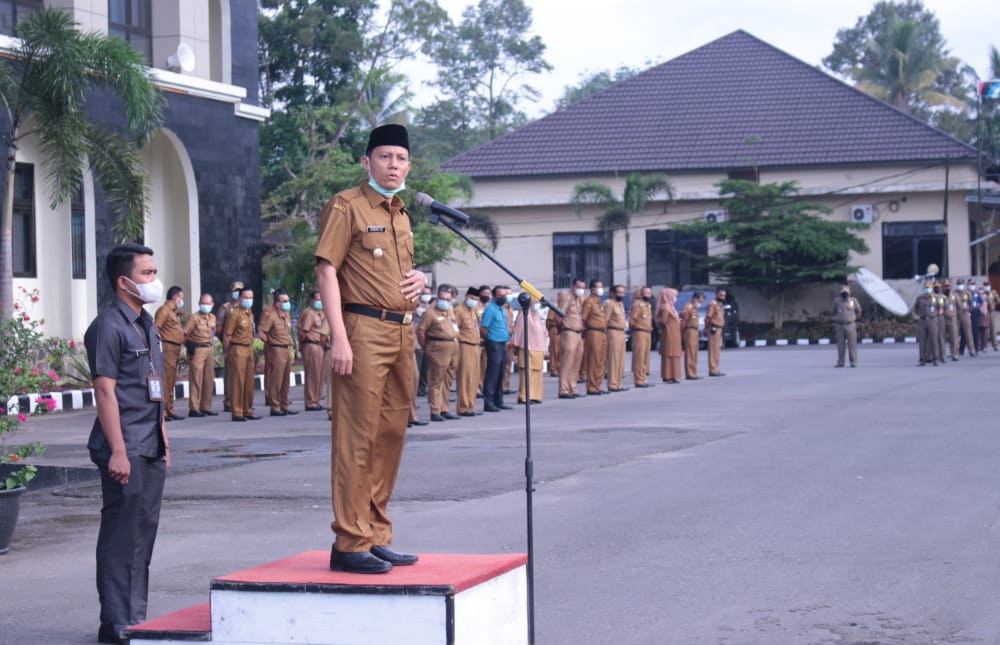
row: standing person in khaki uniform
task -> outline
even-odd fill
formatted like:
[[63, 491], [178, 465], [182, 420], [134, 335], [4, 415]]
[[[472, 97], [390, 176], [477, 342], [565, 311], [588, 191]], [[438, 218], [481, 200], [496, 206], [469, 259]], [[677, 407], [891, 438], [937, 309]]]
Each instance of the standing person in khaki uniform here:
[[938, 323], [939, 309], [933, 293], [932, 283], [928, 281], [924, 283], [923, 292], [917, 299], [914, 305], [914, 313], [918, 319], [919, 367], [929, 363], [936, 366], [938, 353], [937, 345], [938, 341]]
[[686, 380], [701, 380], [697, 373], [699, 347], [700, 343], [699, 334], [699, 309], [705, 298], [704, 294], [700, 291], [695, 291], [691, 298], [685, 305], [680, 315], [681, 324], [682, 348], [684, 359], [685, 376]]
[[253, 343], [255, 336], [255, 323], [252, 309], [254, 292], [250, 289], [243, 289], [240, 293], [240, 307], [231, 309], [226, 316], [223, 334], [223, 345], [227, 369], [226, 373], [225, 388], [230, 395], [232, 419], [235, 423], [262, 418], [254, 415], [253, 403], [255, 384], [255, 362], [253, 352]]
[[458, 344], [458, 327], [452, 307], [453, 300], [452, 289], [450, 285], [443, 284], [438, 287], [436, 299], [422, 317], [420, 326], [417, 330], [418, 341], [424, 348], [425, 361], [427, 361], [427, 395], [431, 416], [431, 421], [442, 422], [448, 419], [458, 419], [456, 415], [451, 414], [449, 399], [451, 384], [449, 373], [450, 367], [457, 359], [459, 351]]
[[836, 329], [837, 361], [834, 367], [841, 368], [845, 366], [845, 350], [849, 358], [851, 368], [857, 367], [857, 338], [856, 321], [861, 317], [861, 309], [858, 300], [851, 296], [849, 286], [843, 285], [838, 296], [833, 303], [833, 319]]
[[937, 358], [938, 363], [945, 364], [946, 326], [945, 318], [946, 308], [946, 300], [942, 292], [942, 283], [936, 279], [933, 284], [933, 296], [938, 313], [937, 336], [936, 348], [938, 353]]
[[557, 300], [557, 305], [566, 315], [560, 320], [560, 343], [561, 365], [559, 380], [559, 399], [572, 399], [578, 396], [577, 387], [583, 348], [582, 298], [562, 292], [562, 300]]
[[163, 393], [164, 417], [166, 421], [184, 420], [176, 414], [174, 409], [175, 389], [181, 347], [184, 342], [184, 332], [178, 314], [184, 308], [183, 292], [179, 286], [172, 286], [168, 289], [166, 302], [156, 310], [155, 322], [161, 338], [163, 351], [164, 370], [162, 387]]
[[663, 382], [671, 384], [679, 384], [681, 375], [681, 363], [682, 349], [680, 316], [676, 310], [675, 303], [677, 296], [677, 290], [670, 288], [666, 288], [660, 292], [655, 313], [655, 319], [659, 326], [660, 332], [661, 375]]
[[606, 368], [609, 392], [620, 392], [629, 389], [622, 386], [625, 367], [625, 336], [626, 314], [624, 307], [625, 288], [621, 285], [613, 285], [612, 290], [612, 297], [605, 301], [602, 309], [607, 322], [606, 341]]
[[705, 324], [708, 348], [709, 372], [709, 377], [720, 377], [725, 375], [719, 370], [719, 366], [723, 337], [723, 331], [725, 324], [725, 313], [724, 306], [727, 293], [724, 288], [717, 288], [714, 300], [709, 303], [706, 314]]
[[[216, 313], [216, 334], [220, 342], [223, 342], [223, 338], [226, 315], [234, 308], [239, 308], [240, 294], [244, 288], [244, 284], [240, 281], [233, 281], [230, 287], [230, 299], [222, 304]], [[227, 385], [223, 393], [223, 412], [231, 412], [231, 406], [230, 391]], [[223, 384], [228, 383], [228, 366], [224, 357], [223, 366]]]
[[305, 411], [324, 411], [321, 401], [326, 384], [326, 352], [330, 343], [330, 332], [319, 291], [313, 290], [310, 295], [310, 305], [300, 315], [297, 327], [298, 339], [303, 362]]
[[[543, 395], [543, 380], [542, 373], [546, 343], [545, 334], [545, 326], [540, 315], [541, 303], [534, 299], [527, 315], [521, 313], [516, 319], [511, 337], [510, 344], [516, 348], [519, 374], [518, 403], [525, 404], [527, 400], [526, 393], [526, 378], [531, 403], [536, 404], [542, 403]], [[528, 345], [525, 349], [524, 328], [525, 318], [528, 322]]]
[[[1000, 295], [993, 289], [988, 279], [984, 279], [983, 285], [985, 293], [984, 298], [986, 302], [988, 310], [988, 331], [987, 329], [989, 343], [994, 351], [1000, 351], [998, 345], [996, 329], [995, 313], [1000, 302]], [[985, 349], [986, 343], [983, 343]]]
[[464, 302], [454, 309], [455, 319], [459, 329], [458, 333], [459, 351], [457, 378], [457, 399], [456, 410], [459, 416], [470, 417], [478, 416], [475, 410], [476, 395], [479, 384], [481, 347], [480, 325], [481, 319], [478, 312], [479, 298], [479, 290], [471, 286], [466, 293]]
[[414, 564], [418, 556], [391, 550], [392, 526], [387, 511], [403, 452], [409, 410], [414, 397], [415, 349], [411, 315], [418, 297], [426, 285], [426, 275], [413, 269], [414, 247], [408, 212], [397, 193], [403, 189], [410, 167], [408, 134], [403, 125], [382, 125], [371, 132], [362, 167], [369, 173], [368, 183], [339, 193], [323, 208], [316, 256], [318, 284], [331, 329], [332, 433], [331, 478], [335, 541], [331, 549], [330, 569], [359, 573], [384, 573], [396, 566]]
[[[559, 338], [560, 326], [560, 319], [550, 311], [545, 320], [545, 324], [548, 337], [548, 353], [549, 357], [548, 366], [548, 374], [552, 377], [558, 377], [560, 372], [560, 342]], [[556, 298], [557, 302], [565, 292], [568, 296], [568, 292], [562, 291], [557, 293]]]
[[295, 415], [299, 412], [290, 409], [289, 388], [292, 347], [291, 319], [290, 315], [291, 305], [289, 296], [284, 289], [279, 288], [273, 294], [273, 306], [263, 311], [258, 329], [258, 335], [265, 344], [265, 388], [267, 392], [271, 416]]
[[201, 295], [198, 312], [189, 317], [184, 326], [184, 337], [189, 349], [189, 417], [218, 416], [211, 408], [214, 391], [214, 351], [213, 342], [216, 332], [216, 318], [212, 311], [215, 305], [212, 296], [206, 293]]
[[[583, 340], [581, 348], [581, 355], [579, 368], [578, 383], [586, 385], [587, 379], [587, 361], [586, 330], [581, 331], [581, 337]], [[587, 283], [581, 279], [576, 279], [573, 284], [573, 295], [581, 302], [581, 309], [588, 296]], [[603, 296], [603, 287], [600, 292]]]
[[604, 378], [607, 353], [607, 338], [606, 334], [607, 320], [599, 298], [603, 295], [603, 286], [601, 280], [591, 280], [590, 285], [591, 295], [584, 301], [581, 315], [584, 323], [584, 352], [587, 363], [586, 368], [586, 387], [588, 395], [599, 395], [604, 394], [602, 387]]
[[629, 314], [629, 324], [632, 347], [632, 367], [634, 383], [637, 388], [647, 388], [652, 386], [648, 382], [651, 346], [652, 320], [652, 292], [650, 286], [643, 286], [635, 291]]
[[967, 346], [971, 357], [976, 357], [973, 337], [971, 316], [972, 302], [971, 294], [966, 289], [965, 280], [960, 278], [956, 283], [956, 288], [958, 299], [958, 320], [960, 331], [959, 350], [959, 354], [963, 354]]
[[943, 327], [945, 334], [945, 343], [948, 347], [952, 362], [958, 362], [959, 344], [959, 331], [958, 312], [960, 308], [960, 303], [957, 294], [952, 291], [952, 286], [950, 280], [946, 280], [943, 284], [944, 307], [943, 308]]

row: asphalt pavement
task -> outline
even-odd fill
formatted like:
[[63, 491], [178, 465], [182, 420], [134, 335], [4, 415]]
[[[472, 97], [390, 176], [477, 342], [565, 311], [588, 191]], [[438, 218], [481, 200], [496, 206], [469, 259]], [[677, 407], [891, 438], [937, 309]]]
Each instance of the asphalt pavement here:
[[[827, 346], [749, 348], [723, 351], [725, 377], [661, 384], [658, 357], [653, 355], [654, 388], [568, 401], [556, 399], [557, 379], [546, 377], [544, 404], [531, 407], [536, 642], [542, 644], [1000, 643], [1000, 467], [1000, 426], [995, 417], [1000, 352], [935, 367], [917, 367], [916, 345], [862, 345], [859, 368], [834, 369], [835, 350]], [[330, 545], [329, 424], [324, 413], [302, 414], [238, 424], [223, 416], [168, 423], [175, 463], [168, 480], [151, 575], [150, 618], [207, 601], [210, 578]], [[526, 551], [525, 408], [514, 404], [514, 410], [411, 428], [392, 506], [396, 548], [422, 553]], [[49, 445], [42, 463], [76, 475], [75, 484], [27, 493], [9, 555], [0, 556], [0, 643], [94, 643], [99, 609], [93, 579], [100, 496], [84, 445], [95, 415], [91, 409], [32, 419], [31, 436]], [[302, 410], [302, 388], [292, 388], [293, 407]]]

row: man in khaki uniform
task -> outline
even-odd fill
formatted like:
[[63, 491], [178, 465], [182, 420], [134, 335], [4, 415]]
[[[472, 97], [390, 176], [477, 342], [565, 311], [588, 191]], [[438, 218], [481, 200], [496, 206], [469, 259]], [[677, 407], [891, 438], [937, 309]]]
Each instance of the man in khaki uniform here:
[[699, 336], [699, 309], [705, 298], [704, 294], [700, 291], [696, 291], [680, 313], [680, 319], [682, 342], [682, 349], [684, 353], [685, 375], [686, 380], [701, 380], [697, 373], [698, 365], [698, 357], [700, 341]]
[[715, 299], [708, 305], [705, 322], [706, 332], [708, 343], [709, 377], [720, 377], [725, 375], [720, 371], [719, 366], [723, 338], [723, 329], [725, 325], [725, 316], [724, 305], [727, 293], [724, 288], [717, 288]]
[[929, 363], [935, 366], [938, 364], [937, 358], [939, 353], [938, 344], [939, 309], [937, 301], [934, 296], [932, 283], [928, 281], [924, 283], [923, 292], [917, 299], [914, 305], [914, 312], [918, 319], [919, 367]]
[[958, 323], [960, 331], [959, 350], [959, 354], [962, 354], [967, 346], [971, 358], [976, 356], [972, 326], [971, 309], [972, 311], [972, 298], [970, 293], [966, 288], [965, 279], [959, 278], [956, 283], [956, 288], [958, 300]]
[[936, 346], [938, 354], [936, 358], [942, 365], [945, 363], [946, 327], [945, 315], [946, 311], [946, 300], [942, 291], [942, 283], [936, 279], [933, 284], [933, 295], [938, 313], [937, 335], [938, 335]]
[[291, 308], [290, 298], [284, 289], [279, 288], [273, 294], [273, 306], [262, 312], [260, 323], [258, 327], [258, 335], [265, 344], [265, 388], [267, 392], [271, 416], [284, 416], [299, 413], [290, 409], [289, 388], [292, 347], [291, 322], [290, 312]]
[[331, 480], [336, 541], [331, 549], [330, 569], [361, 573], [385, 573], [395, 566], [414, 564], [418, 557], [391, 550], [392, 526], [387, 510], [401, 460], [410, 406], [414, 396], [415, 349], [411, 315], [427, 277], [413, 268], [414, 248], [409, 216], [397, 193], [402, 190], [410, 167], [407, 129], [398, 125], [384, 125], [372, 130], [362, 165], [370, 177], [365, 184], [336, 194], [323, 209], [316, 255], [318, 284], [331, 329], [332, 433]]
[[457, 364], [459, 351], [458, 340], [459, 331], [452, 307], [453, 301], [452, 286], [443, 284], [438, 287], [437, 298], [430, 309], [424, 314], [417, 332], [419, 342], [424, 348], [425, 357], [428, 362], [428, 402], [431, 414], [431, 421], [440, 422], [458, 417], [450, 413], [449, 397], [452, 381], [449, 373], [452, 365]]
[[300, 350], [303, 362], [305, 411], [324, 411], [321, 401], [326, 383], [326, 372], [325, 357], [330, 341], [330, 332], [319, 291], [311, 292], [309, 306], [300, 314], [297, 329]]
[[591, 295], [584, 301], [581, 315], [584, 323], [584, 353], [587, 361], [586, 370], [586, 387], [588, 395], [600, 395], [604, 393], [602, 386], [605, 374], [607, 347], [607, 339], [606, 335], [607, 321], [605, 314], [600, 302], [600, 298], [603, 294], [603, 286], [601, 280], [591, 280], [590, 285]]
[[216, 318], [212, 311], [215, 305], [212, 296], [206, 293], [201, 295], [198, 311], [189, 317], [184, 326], [184, 336], [189, 352], [189, 417], [218, 416], [211, 408], [214, 391], [214, 361], [215, 355], [213, 341], [216, 334]]
[[[234, 308], [239, 308], [240, 294], [244, 288], [244, 284], [240, 281], [233, 281], [230, 287], [230, 298], [220, 306], [216, 314], [216, 334], [220, 342], [223, 342], [223, 337], [226, 315]], [[228, 387], [224, 387], [223, 400], [223, 412], [231, 412], [231, 407], [230, 392]], [[227, 383], [228, 375], [228, 367], [224, 360], [223, 384]]]
[[839, 295], [833, 303], [833, 319], [836, 329], [837, 361], [834, 367], [841, 368], [845, 366], [845, 350], [849, 357], [851, 367], [857, 367], [857, 338], [856, 321], [861, 317], [861, 309], [858, 300], [851, 296], [849, 287], [845, 284], [841, 289]]
[[184, 342], [184, 333], [178, 314], [183, 307], [183, 292], [179, 286], [171, 286], [167, 292], [167, 301], [157, 309], [155, 316], [155, 323], [161, 336], [164, 367], [164, 371], [162, 387], [163, 393], [164, 417], [166, 421], [184, 420], [176, 414], [174, 409], [175, 389], [181, 347]]
[[[566, 299], [565, 304], [561, 307], [565, 315], [560, 322], [560, 341], [561, 367], [559, 379], [559, 398], [566, 399], [572, 399], [578, 396], [577, 387], [583, 348], [583, 340], [582, 336], [584, 329], [582, 316], [583, 298], [570, 294]], [[574, 290], [579, 284], [579, 289], [583, 290], [583, 282], [578, 280], [574, 284]]]
[[944, 342], [948, 347], [952, 362], [958, 362], [959, 346], [959, 328], [958, 313], [960, 306], [958, 295], [952, 291], [952, 286], [950, 280], [946, 280], [943, 284], [944, 307], [943, 308], [943, 327], [945, 334]]
[[625, 366], [625, 335], [626, 315], [624, 307], [625, 288], [621, 285], [613, 285], [612, 290], [612, 297], [605, 301], [603, 305], [603, 312], [607, 322], [606, 333], [606, 368], [609, 392], [620, 392], [629, 389], [622, 386]]
[[648, 381], [651, 345], [652, 321], [652, 292], [650, 286], [642, 286], [634, 296], [629, 315], [629, 324], [632, 348], [632, 367], [634, 383], [637, 388], [646, 388], [651, 387]]
[[232, 419], [235, 423], [262, 418], [254, 415], [253, 402], [255, 386], [255, 361], [253, 353], [253, 343], [255, 336], [255, 322], [252, 310], [254, 293], [252, 289], [243, 289], [240, 293], [240, 308], [232, 308], [226, 315], [223, 334], [223, 345], [227, 369], [226, 373], [225, 388], [230, 396]]
[[[998, 347], [995, 313], [1000, 302], [1000, 294], [993, 290], [991, 284], [988, 279], [984, 279], [983, 284], [985, 293], [984, 298], [987, 304], [988, 312], [988, 340], [994, 351], [1000, 351]], [[985, 340], [982, 346], [986, 346]]]
[[548, 349], [549, 359], [547, 368], [548, 372], [551, 377], [558, 377], [560, 370], [560, 342], [559, 338], [560, 326], [560, 322], [557, 316], [550, 314], [546, 316], [545, 323], [548, 339]]
[[455, 318], [458, 330], [459, 353], [457, 375], [457, 401], [456, 410], [459, 416], [472, 417], [477, 416], [475, 409], [477, 391], [480, 373], [481, 340], [480, 331], [481, 315], [477, 313], [479, 302], [479, 290], [470, 286], [465, 297], [465, 301], [454, 309]]

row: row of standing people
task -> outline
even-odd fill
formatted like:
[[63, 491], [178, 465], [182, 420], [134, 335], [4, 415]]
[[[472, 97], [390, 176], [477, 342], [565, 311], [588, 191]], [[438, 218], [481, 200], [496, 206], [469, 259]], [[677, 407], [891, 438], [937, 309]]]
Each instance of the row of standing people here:
[[977, 287], [974, 280], [960, 279], [956, 280], [953, 291], [950, 280], [925, 282], [921, 293], [914, 303], [913, 311], [918, 320], [919, 366], [944, 364], [946, 347], [951, 361], [957, 362], [967, 349], [969, 357], [974, 357], [989, 347], [998, 352], [996, 333], [995, 312], [1000, 301], [1000, 296], [993, 291], [988, 281]]

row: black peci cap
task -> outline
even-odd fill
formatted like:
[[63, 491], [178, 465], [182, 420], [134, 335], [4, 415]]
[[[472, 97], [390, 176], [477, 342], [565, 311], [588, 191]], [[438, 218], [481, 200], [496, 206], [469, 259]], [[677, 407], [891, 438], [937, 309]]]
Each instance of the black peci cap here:
[[369, 156], [373, 149], [380, 146], [398, 146], [409, 150], [409, 145], [408, 132], [404, 126], [396, 124], [386, 124], [376, 128], [371, 132], [366, 150], [366, 156]]

